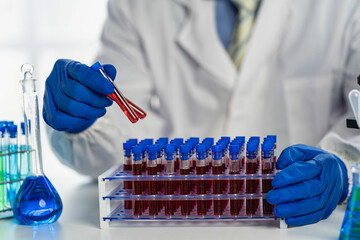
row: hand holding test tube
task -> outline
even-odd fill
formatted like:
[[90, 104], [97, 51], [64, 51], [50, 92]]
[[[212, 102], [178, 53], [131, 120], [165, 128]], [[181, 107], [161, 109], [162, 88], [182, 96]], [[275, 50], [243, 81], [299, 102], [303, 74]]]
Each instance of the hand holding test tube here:
[[141, 109], [125, 97], [121, 92], [112, 79], [111, 79], [102, 66], [99, 62], [97, 62], [91, 66], [91, 68], [101, 73], [108, 81], [112, 83], [114, 87], [114, 91], [111, 95], [107, 95], [108, 97], [117, 103], [124, 113], [132, 123], [136, 123], [139, 119], [142, 119], [146, 117], [146, 113]]

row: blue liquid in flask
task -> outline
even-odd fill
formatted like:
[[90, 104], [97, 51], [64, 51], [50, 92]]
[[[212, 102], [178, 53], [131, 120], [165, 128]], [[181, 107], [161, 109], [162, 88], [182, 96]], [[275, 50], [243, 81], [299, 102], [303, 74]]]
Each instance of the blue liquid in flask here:
[[343, 223], [340, 233], [340, 235], [339, 239], [343, 240], [352, 239], [360, 239], [360, 186], [353, 186], [352, 192], [348, 203]]
[[55, 222], [60, 216], [62, 212], [62, 202], [60, 197], [56, 190], [46, 176], [41, 175], [39, 176], [28, 176], [24, 181], [20, 188], [18, 193], [15, 199], [13, 212], [15, 217], [19, 222], [21, 224], [29, 225], [46, 224]]

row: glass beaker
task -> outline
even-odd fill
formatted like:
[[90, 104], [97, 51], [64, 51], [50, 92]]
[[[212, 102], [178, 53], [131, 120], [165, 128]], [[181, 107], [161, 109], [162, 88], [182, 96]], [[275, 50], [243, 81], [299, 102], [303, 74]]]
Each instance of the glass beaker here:
[[360, 163], [355, 163], [351, 168], [353, 176], [353, 185], [350, 197], [348, 202], [346, 211], [342, 226], [340, 233], [339, 239], [345, 240], [350, 239], [360, 239], [360, 180]]
[[23, 93], [23, 104], [26, 139], [27, 139], [28, 152], [27, 156], [30, 158], [31, 170], [21, 186], [15, 198], [13, 209], [14, 217], [18, 220], [20, 224], [27, 224], [25, 225], [36, 224], [53, 223], [59, 218], [62, 212], [62, 202], [59, 195], [56, 190], [43, 172], [42, 161], [41, 141], [40, 136], [39, 114], [38, 97], [36, 89], [36, 79], [32, 79], [33, 67], [29, 64], [24, 64], [21, 69], [24, 74], [24, 79], [19, 81], [21, 82]]

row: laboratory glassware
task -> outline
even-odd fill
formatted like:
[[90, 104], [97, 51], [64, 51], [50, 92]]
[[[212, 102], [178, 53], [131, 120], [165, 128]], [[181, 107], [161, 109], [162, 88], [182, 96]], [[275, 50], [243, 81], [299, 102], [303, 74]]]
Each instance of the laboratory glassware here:
[[15, 198], [13, 209], [14, 216], [20, 224], [31, 225], [50, 223], [56, 222], [62, 212], [62, 202], [58, 193], [43, 171], [41, 146], [38, 97], [36, 89], [36, 79], [32, 78], [33, 68], [31, 64], [25, 64], [20, 68], [24, 75], [24, 79], [20, 80], [22, 86], [25, 130], [26, 137], [28, 142], [27, 146], [31, 146], [30, 153], [31, 171], [27, 176], [20, 188]]
[[339, 239], [343, 240], [352, 239], [360, 239], [360, 163], [355, 163], [351, 168], [353, 176], [353, 185], [350, 197], [347, 206], [342, 226], [340, 233]]
[[124, 113], [132, 123], [136, 123], [139, 119], [142, 119], [146, 117], [146, 113], [132, 102], [124, 96], [120, 90], [114, 82], [109, 76], [104, 69], [102, 65], [98, 62], [97, 62], [91, 66], [91, 68], [100, 73], [114, 86], [114, 91], [111, 95], [106, 95], [111, 99], [117, 103]]

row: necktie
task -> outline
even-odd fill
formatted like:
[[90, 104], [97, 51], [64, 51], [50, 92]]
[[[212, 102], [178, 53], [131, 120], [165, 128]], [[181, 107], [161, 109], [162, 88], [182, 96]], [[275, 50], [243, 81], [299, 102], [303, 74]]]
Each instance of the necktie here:
[[248, 44], [251, 34], [252, 29], [254, 24], [256, 11], [259, 4], [261, 0], [229, 0], [234, 4], [238, 10], [237, 22], [235, 26], [233, 34], [232, 41], [228, 49], [229, 54], [231, 57], [236, 67], [239, 68], [245, 55]]

